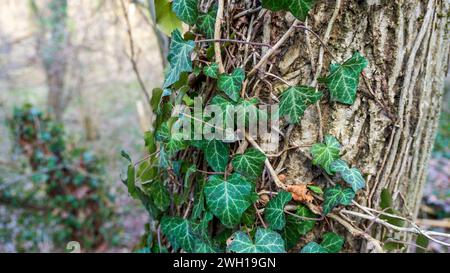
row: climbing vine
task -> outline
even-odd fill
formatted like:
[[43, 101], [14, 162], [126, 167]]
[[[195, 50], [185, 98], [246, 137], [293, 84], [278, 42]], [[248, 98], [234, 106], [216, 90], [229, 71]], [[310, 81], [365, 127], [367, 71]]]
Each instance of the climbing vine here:
[[[189, 25], [189, 31], [184, 33], [177, 27], [172, 28], [170, 49], [163, 87], [154, 89], [150, 103], [156, 117], [153, 124], [154, 130], [145, 133], [145, 144], [148, 154], [146, 158], [134, 162], [126, 152], [121, 153], [129, 162], [125, 183], [131, 196], [142, 201], [153, 221], [139, 251], [144, 252], [235, 252], [239, 253], [258, 252], [272, 253], [298, 250], [299, 240], [336, 208], [350, 205], [358, 192], [365, 187], [365, 179], [358, 169], [351, 166], [341, 158], [341, 146], [336, 136], [326, 135], [323, 140], [313, 145], [308, 156], [327, 178], [334, 176], [332, 185], [326, 187], [318, 183], [303, 185], [286, 185], [271, 166], [270, 157], [250, 135], [245, 134], [242, 141], [227, 141], [219, 139], [186, 139], [176, 130], [182, 122], [194, 123], [198, 118], [181, 113], [173, 114], [175, 105], [192, 108], [196, 97], [202, 97], [202, 107], [219, 106], [227, 119], [229, 107], [243, 107], [259, 117], [264, 115], [257, 106], [271, 104], [257, 96], [250, 97], [246, 90], [248, 82], [253, 80], [257, 67], [245, 66], [225, 69], [220, 58], [225, 48], [232, 43], [246, 43], [250, 46], [271, 47], [262, 43], [253, 43], [233, 38], [222, 39], [216, 22], [223, 16], [223, 1], [218, 1], [220, 5], [201, 5], [197, 0], [175, 0], [155, 8], [167, 8], [168, 4], [178, 19]], [[299, 125], [306, 109], [317, 102], [350, 105], [355, 101], [361, 72], [368, 65], [367, 60], [357, 51], [350, 57], [342, 63], [331, 63], [327, 73], [321, 74], [319, 89], [315, 86], [290, 86], [279, 95], [279, 115], [288, 124]], [[262, 0], [262, 7], [276, 12], [289, 11], [299, 22], [304, 21], [314, 4], [315, 0]], [[321, 243], [311, 242], [300, 248], [302, 253], [328, 253], [339, 252], [344, 244], [344, 237], [328, 231], [322, 235]], [[211, 126], [212, 116], [200, 116], [203, 131], [207, 128], [215, 132], [221, 129]], [[265, 171], [274, 183], [263, 183], [262, 178]], [[241, 117], [246, 125], [250, 125], [250, 114], [245, 114]]]

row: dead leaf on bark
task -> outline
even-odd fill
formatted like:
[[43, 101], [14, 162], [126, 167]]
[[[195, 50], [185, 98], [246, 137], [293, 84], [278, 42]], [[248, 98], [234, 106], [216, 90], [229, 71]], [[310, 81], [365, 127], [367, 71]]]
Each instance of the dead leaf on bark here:
[[287, 185], [287, 191], [291, 192], [294, 200], [300, 202], [305, 203], [305, 202], [309, 203], [313, 201], [315, 199], [314, 198], [311, 193], [308, 189], [306, 184], [298, 184], [296, 185]]

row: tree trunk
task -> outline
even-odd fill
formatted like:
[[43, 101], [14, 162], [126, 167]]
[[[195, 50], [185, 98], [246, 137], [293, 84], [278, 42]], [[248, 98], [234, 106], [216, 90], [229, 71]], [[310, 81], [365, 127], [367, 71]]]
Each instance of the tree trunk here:
[[[299, 125], [293, 127], [287, 146], [311, 145], [319, 141], [326, 134], [334, 135], [342, 144], [343, 157], [350, 165], [358, 167], [365, 176], [367, 185], [364, 192], [359, 193], [356, 199], [359, 203], [379, 210], [381, 190], [388, 189], [393, 199], [393, 206], [404, 216], [414, 220], [418, 212], [427, 171], [427, 165], [432, 149], [442, 101], [443, 83], [448, 66], [449, 47], [447, 25], [449, 2], [444, 0], [374, 1], [339, 1], [318, 1], [305, 24], [318, 35], [338, 61], [343, 62], [357, 50], [368, 59], [369, 65], [364, 71], [366, 79], [361, 78], [356, 102], [350, 106], [328, 102], [308, 108]], [[289, 83], [315, 86], [319, 78], [327, 75], [332, 57], [312, 32], [300, 29], [295, 31], [264, 68], [286, 79]], [[300, 151], [289, 151], [283, 165], [286, 183], [305, 183], [318, 180], [320, 175], [305, 155], [309, 153], [309, 148], [301, 148]], [[289, 13], [268, 11], [264, 16], [259, 35], [253, 40], [274, 45], [293, 23], [294, 19]], [[362, 240], [348, 238], [353, 251], [368, 251]], [[273, 93], [277, 95], [286, 88], [286, 84], [273, 78], [268, 78], [273, 84]], [[224, 59], [225, 67], [237, 61], [228, 57]], [[381, 229], [371, 235], [381, 240]], [[249, 90], [262, 88], [257, 84], [248, 86]], [[263, 88], [259, 96], [271, 97]]]

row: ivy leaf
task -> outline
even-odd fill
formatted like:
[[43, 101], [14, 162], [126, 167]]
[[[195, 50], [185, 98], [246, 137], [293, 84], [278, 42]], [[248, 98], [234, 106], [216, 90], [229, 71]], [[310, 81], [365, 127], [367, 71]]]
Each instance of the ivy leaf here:
[[162, 233], [166, 236], [169, 241], [174, 248], [178, 248], [180, 247], [187, 252], [194, 252], [195, 242], [196, 238], [188, 220], [178, 217], [174, 217], [164, 216], [161, 221], [161, 229]]
[[174, 11], [178, 18], [179, 18], [184, 22], [190, 25], [194, 25], [196, 23], [198, 15], [197, 2], [197, 0], [173, 0], [172, 9]]
[[179, 30], [177, 28], [172, 34], [172, 38], [170, 48], [168, 55], [168, 59], [170, 66], [168, 73], [166, 76], [164, 84], [164, 89], [175, 83], [180, 79], [180, 74], [183, 72], [192, 72], [192, 67], [191, 54], [196, 44], [192, 40], [186, 41], [184, 40]]
[[349, 205], [354, 198], [355, 197], [355, 193], [351, 188], [347, 188], [343, 189], [340, 185], [337, 185], [333, 187], [326, 188], [324, 192], [323, 212], [325, 215], [327, 214], [335, 207], [340, 204], [343, 205]]
[[218, 89], [226, 93], [228, 97], [230, 97], [233, 101], [237, 102], [240, 96], [240, 94], [239, 93], [242, 87], [242, 84], [245, 78], [245, 73], [243, 69], [241, 68], [237, 68], [230, 74], [220, 74], [218, 78]]
[[225, 181], [222, 176], [216, 175], [210, 176], [208, 181], [204, 187], [204, 191], [207, 205], [209, 209], [214, 215], [218, 217], [223, 224], [228, 227], [232, 227], [239, 223], [243, 213], [251, 204], [250, 200], [251, 194], [253, 188], [250, 182], [246, 181], [240, 174], [233, 174]]
[[316, 0], [292, 0], [288, 1], [288, 5], [289, 10], [295, 17], [301, 21], [305, 21], [306, 17], [307, 17], [310, 10], [314, 4]]
[[310, 242], [304, 247], [303, 248], [300, 252], [301, 253], [328, 253], [327, 249], [318, 244], [319, 243], [314, 242]]
[[305, 86], [299, 86], [297, 87], [290, 87], [281, 94], [280, 99], [280, 114], [289, 117], [289, 122], [294, 124], [298, 123], [307, 107], [312, 104], [318, 101], [322, 97], [322, 93], [316, 92], [314, 88]]
[[331, 171], [340, 173], [345, 182], [347, 182], [352, 188], [355, 193], [360, 189], [364, 188], [365, 186], [365, 181], [360, 171], [356, 168], [349, 168], [349, 167], [346, 162], [340, 159], [338, 159], [331, 163], [330, 167]]
[[172, 10], [172, 3], [167, 0], [155, 0], [155, 17], [156, 23], [160, 30], [167, 35], [170, 36], [175, 29], [182, 30], [182, 25], [181, 21], [177, 18], [176, 14]]
[[170, 203], [170, 197], [169, 193], [167, 189], [163, 184], [163, 182], [159, 181], [153, 181], [147, 190], [152, 199], [154, 204], [159, 210], [164, 211], [169, 207]]
[[330, 64], [330, 74], [327, 79], [327, 86], [330, 91], [330, 97], [332, 101], [337, 101], [349, 105], [353, 104], [356, 98], [356, 93], [359, 83], [360, 74], [363, 70], [368, 64], [368, 62], [366, 58], [362, 56], [359, 52], [355, 52], [351, 58], [345, 61], [342, 65], [338, 64]]
[[279, 11], [287, 8], [288, 6], [288, 1], [286, 0], [262, 0], [262, 7], [269, 10], [274, 11]]
[[[286, 220], [286, 225], [283, 230], [282, 235], [286, 243], [286, 247], [289, 249], [295, 246], [298, 242], [301, 236], [304, 235], [313, 229], [316, 221], [312, 220], [304, 220], [297, 217], [291, 215], [287, 215]], [[313, 218], [317, 217], [310, 209], [303, 205], [301, 205], [297, 208], [296, 215], [303, 217]]]
[[332, 162], [339, 158], [340, 148], [340, 144], [336, 138], [328, 134], [325, 138], [324, 143], [318, 143], [313, 145], [311, 149], [311, 153], [313, 158], [312, 162], [314, 165], [318, 165], [322, 167], [328, 174], [333, 174], [330, 168]]
[[322, 189], [320, 187], [312, 185], [308, 185], [307, 188], [313, 192], [317, 194], [318, 194], [322, 195], [323, 193]]
[[204, 150], [205, 156], [207, 161], [209, 165], [214, 171], [219, 172], [224, 172], [228, 162], [229, 154], [229, 146], [219, 140], [213, 139], [209, 141]]
[[327, 232], [324, 236], [322, 241], [320, 245], [327, 250], [328, 253], [337, 253], [342, 249], [344, 242], [344, 238], [335, 233], [331, 232]]
[[257, 179], [261, 175], [266, 157], [263, 153], [258, 150], [254, 148], [249, 148], [242, 154], [237, 155], [233, 158], [232, 163], [234, 169], [239, 173], [247, 177], [252, 180]]
[[278, 233], [269, 229], [257, 228], [254, 242], [250, 239], [247, 233], [240, 231], [235, 232], [233, 235], [233, 239], [228, 247], [229, 251], [240, 253], [285, 253], [284, 241]]
[[205, 34], [208, 39], [210, 39], [214, 38], [215, 25], [217, 10], [217, 8], [212, 8], [208, 13], [204, 13], [199, 16], [197, 21], [197, 25], [200, 31]]
[[217, 63], [212, 63], [209, 65], [204, 67], [203, 70], [204, 74], [209, 77], [212, 78], [217, 79], [218, 75], [218, 69], [219, 67]]
[[285, 191], [281, 191], [272, 199], [268, 203], [265, 209], [265, 220], [273, 230], [279, 230], [283, 229], [286, 223], [284, 208], [287, 203], [292, 199], [292, 194]]

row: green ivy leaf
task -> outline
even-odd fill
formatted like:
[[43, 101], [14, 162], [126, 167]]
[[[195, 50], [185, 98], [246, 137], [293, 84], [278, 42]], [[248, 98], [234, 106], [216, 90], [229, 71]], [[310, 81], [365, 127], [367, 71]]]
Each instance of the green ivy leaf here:
[[246, 232], [238, 231], [233, 234], [233, 239], [228, 247], [229, 251], [237, 253], [285, 253], [284, 241], [278, 233], [269, 229], [257, 228], [254, 243], [250, 238]]
[[197, 25], [200, 31], [204, 34], [205, 34], [208, 39], [210, 39], [214, 38], [215, 24], [216, 16], [217, 12], [217, 8], [212, 8], [208, 13], [204, 13], [199, 16], [198, 18]]
[[230, 74], [220, 74], [218, 78], [218, 89], [226, 93], [228, 97], [230, 97], [233, 101], [237, 102], [240, 98], [240, 94], [239, 93], [242, 87], [243, 82], [245, 78], [245, 71], [241, 68], [237, 68]]
[[313, 145], [311, 149], [311, 153], [313, 158], [312, 162], [314, 165], [318, 165], [322, 167], [328, 174], [333, 174], [330, 168], [332, 162], [339, 158], [340, 148], [340, 144], [336, 138], [328, 134], [325, 138], [324, 143], [318, 143]]
[[317, 194], [318, 194], [322, 195], [323, 193], [322, 189], [320, 187], [312, 185], [308, 185], [307, 188], [313, 192]]
[[336, 160], [330, 164], [330, 171], [340, 173], [345, 182], [347, 182], [352, 188], [355, 193], [360, 189], [361, 189], [365, 187], [365, 181], [362, 175], [358, 169], [354, 168], [349, 168], [348, 164], [343, 160], [339, 159], [337, 160]]
[[217, 79], [218, 75], [218, 71], [219, 67], [217, 63], [212, 63], [209, 65], [204, 67], [203, 70], [204, 74], [209, 77], [212, 78]]
[[228, 227], [232, 227], [239, 223], [243, 213], [251, 204], [250, 200], [251, 194], [253, 188], [250, 182], [246, 181], [240, 174], [233, 174], [225, 181], [222, 176], [216, 175], [210, 176], [208, 181], [204, 187], [204, 191], [207, 205], [209, 209], [214, 215], [218, 217], [223, 224]]
[[196, 238], [191, 226], [188, 220], [178, 217], [174, 217], [164, 216], [161, 221], [161, 231], [167, 238], [173, 247], [176, 249], [180, 247], [187, 252], [193, 252], [194, 250]]
[[265, 209], [265, 219], [271, 229], [275, 230], [279, 230], [283, 229], [286, 223], [284, 208], [287, 203], [292, 199], [292, 194], [285, 191], [281, 191], [272, 199], [268, 203]]
[[204, 150], [205, 156], [207, 161], [209, 165], [214, 171], [219, 172], [224, 172], [227, 166], [228, 161], [229, 157], [229, 146], [226, 144], [218, 140], [214, 139], [213, 139], [209, 141]]
[[170, 197], [169, 193], [167, 189], [163, 184], [163, 182], [159, 181], [153, 181], [147, 190], [152, 199], [154, 204], [159, 210], [164, 211], [169, 207], [170, 203]]
[[[298, 243], [301, 236], [304, 235], [313, 229], [316, 221], [312, 220], [304, 220], [297, 217], [291, 215], [287, 215], [286, 220], [286, 225], [283, 230], [282, 235], [286, 243], [287, 250], [293, 247]], [[315, 218], [316, 216], [310, 209], [303, 205], [299, 205], [295, 214], [302, 217]]]
[[172, 7], [173, 12], [184, 22], [190, 25], [194, 25], [196, 23], [198, 15], [197, 2], [199, 1], [195, 0], [173, 0]]
[[266, 157], [263, 153], [258, 150], [254, 148], [249, 148], [242, 154], [237, 155], [233, 158], [232, 163], [234, 169], [239, 173], [247, 177], [251, 180], [255, 180], [261, 175]]
[[288, 0], [262, 0], [262, 7], [269, 10], [275, 11], [279, 11], [287, 8], [288, 6]]
[[172, 32], [176, 29], [182, 31], [182, 25], [181, 21], [177, 18], [176, 14], [172, 10], [172, 3], [167, 0], [155, 0], [155, 17], [156, 23], [159, 29], [164, 33], [169, 36], [170, 36]]
[[316, 92], [314, 88], [305, 86], [300, 86], [296, 87], [290, 87], [281, 94], [280, 99], [280, 113], [281, 115], [289, 117], [289, 122], [295, 124], [299, 122], [304, 112], [308, 106], [318, 101], [322, 97], [322, 93]]
[[355, 52], [351, 58], [345, 61], [342, 65], [338, 64], [330, 64], [330, 74], [327, 79], [327, 86], [330, 91], [330, 97], [332, 101], [337, 101], [349, 105], [353, 104], [356, 98], [356, 93], [359, 83], [360, 74], [363, 70], [368, 64], [368, 62], [366, 58], [362, 56], [359, 52]]
[[326, 249], [328, 253], [337, 253], [342, 249], [344, 242], [344, 238], [332, 232], [327, 232], [323, 237], [323, 239], [320, 245]]
[[289, 10], [295, 17], [301, 21], [305, 21], [306, 17], [307, 17], [310, 10], [314, 4], [316, 0], [289, 0], [291, 1], [287, 1], [289, 6], [288, 5]]
[[324, 192], [323, 212], [325, 215], [327, 214], [335, 207], [340, 204], [343, 205], [349, 205], [354, 198], [355, 196], [355, 192], [350, 188], [344, 188], [344, 189], [339, 185], [337, 185], [333, 187], [326, 188]]
[[164, 89], [175, 83], [180, 79], [180, 74], [183, 72], [192, 72], [192, 67], [191, 54], [196, 44], [192, 40], [186, 41], [184, 40], [179, 30], [175, 30], [172, 34], [172, 38], [170, 48], [168, 55], [168, 60], [170, 65], [168, 73], [166, 76], [164, 84]]
[[310, 242], [304, 247], [303, 248], [300, 252], [301, 253], [328, 253], [327, 249], [326, 249], [317, 243], [315, 242]]

